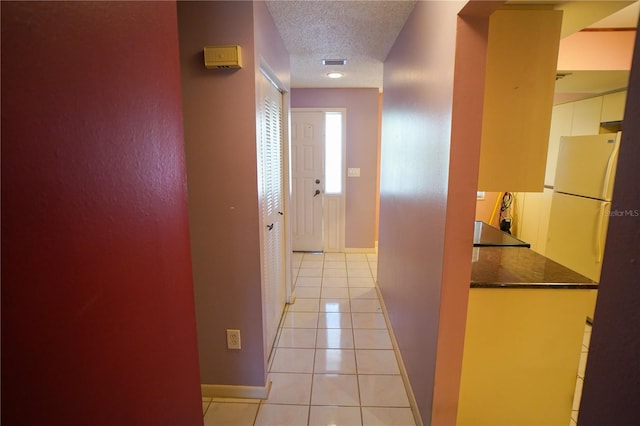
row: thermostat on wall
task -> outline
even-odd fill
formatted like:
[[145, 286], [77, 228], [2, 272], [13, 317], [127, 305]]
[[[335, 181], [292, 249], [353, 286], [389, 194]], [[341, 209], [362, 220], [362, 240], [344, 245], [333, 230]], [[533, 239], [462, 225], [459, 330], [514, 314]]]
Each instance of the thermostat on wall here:
[[205, 68], [210, 69], [241, 68], [241, 49], [239, 45], [231, 45], [227, 46], [204, 46], [204, 56]]

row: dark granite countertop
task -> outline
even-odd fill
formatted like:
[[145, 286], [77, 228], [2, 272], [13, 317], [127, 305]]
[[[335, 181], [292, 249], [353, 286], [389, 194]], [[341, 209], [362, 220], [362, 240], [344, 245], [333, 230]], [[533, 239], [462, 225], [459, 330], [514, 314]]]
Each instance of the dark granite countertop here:
[[471, 288], [547, 288], [570, 289], [597, 289], [599, 285], [588, 278], [554, 261], [539, 254], [528, 248], [518, 247], [473, 247], [473, 253], [472, 274], [471, 279]]
[[517, 239], [511, 235], [481, 221], [475, 221], [474, 228], [474, 242], [473, 240], [474, 247], [497, 246], [504, 246], [525, 247], [529, 248], [530, 244]]

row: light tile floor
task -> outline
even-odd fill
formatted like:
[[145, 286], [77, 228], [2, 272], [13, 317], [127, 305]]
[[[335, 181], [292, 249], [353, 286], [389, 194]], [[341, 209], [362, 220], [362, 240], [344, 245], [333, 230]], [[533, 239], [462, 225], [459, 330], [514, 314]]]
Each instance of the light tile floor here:
[[217, 399], [203, 398], [204, 425], [244, 426], [259, 425], [297, 426], [316, 425], [355, 426], [391, 425], [408, 426], [415, 425], [409, 402], [375, 287], [377, 259], [373, 254], [330, 253], [324, 254], [294, 253], [293, 262], [296, 274], [295, 303], [287, 306], [269, 366], [269, 379], [273, 382], [268, 400]]
[[577, 426], [578, 417], [583, 385], [588, 353], [591, 335], [592, 327], [590, 324], [586, 324], [584, 333], [582, 349], [579, 365], [575, 391], [574, 396], [570, 426]]

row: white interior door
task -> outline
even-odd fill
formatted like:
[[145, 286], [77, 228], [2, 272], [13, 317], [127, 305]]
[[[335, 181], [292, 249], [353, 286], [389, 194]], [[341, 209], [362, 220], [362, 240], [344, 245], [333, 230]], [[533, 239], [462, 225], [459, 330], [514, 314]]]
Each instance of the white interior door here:
[[285, 304], [284, 231], [283, 179], [282, 106], [282, 93], [261, 73], [260, 86], [260, 95], [258, 133], [258, 185], [261, 214], [263, 312], [264, 336], [266, 353], [270, 354], [272, 349]]
[[292, 165], [292, 181], [293, 251], [323, 251], [323, 209], [324, 175], [325, 112], [310, 112], [292, 111], [291, 129], [292, 149], [291, 153]]

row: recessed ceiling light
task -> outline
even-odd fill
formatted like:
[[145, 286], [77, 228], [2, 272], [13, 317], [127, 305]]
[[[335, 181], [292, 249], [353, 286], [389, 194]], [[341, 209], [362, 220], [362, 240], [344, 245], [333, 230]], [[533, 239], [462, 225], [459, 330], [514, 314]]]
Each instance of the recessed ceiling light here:
[[328, 77], [334, 79], [341, 78], [345, 75], [343, 73], [339, 72], [331, 72], [327, 74]]

